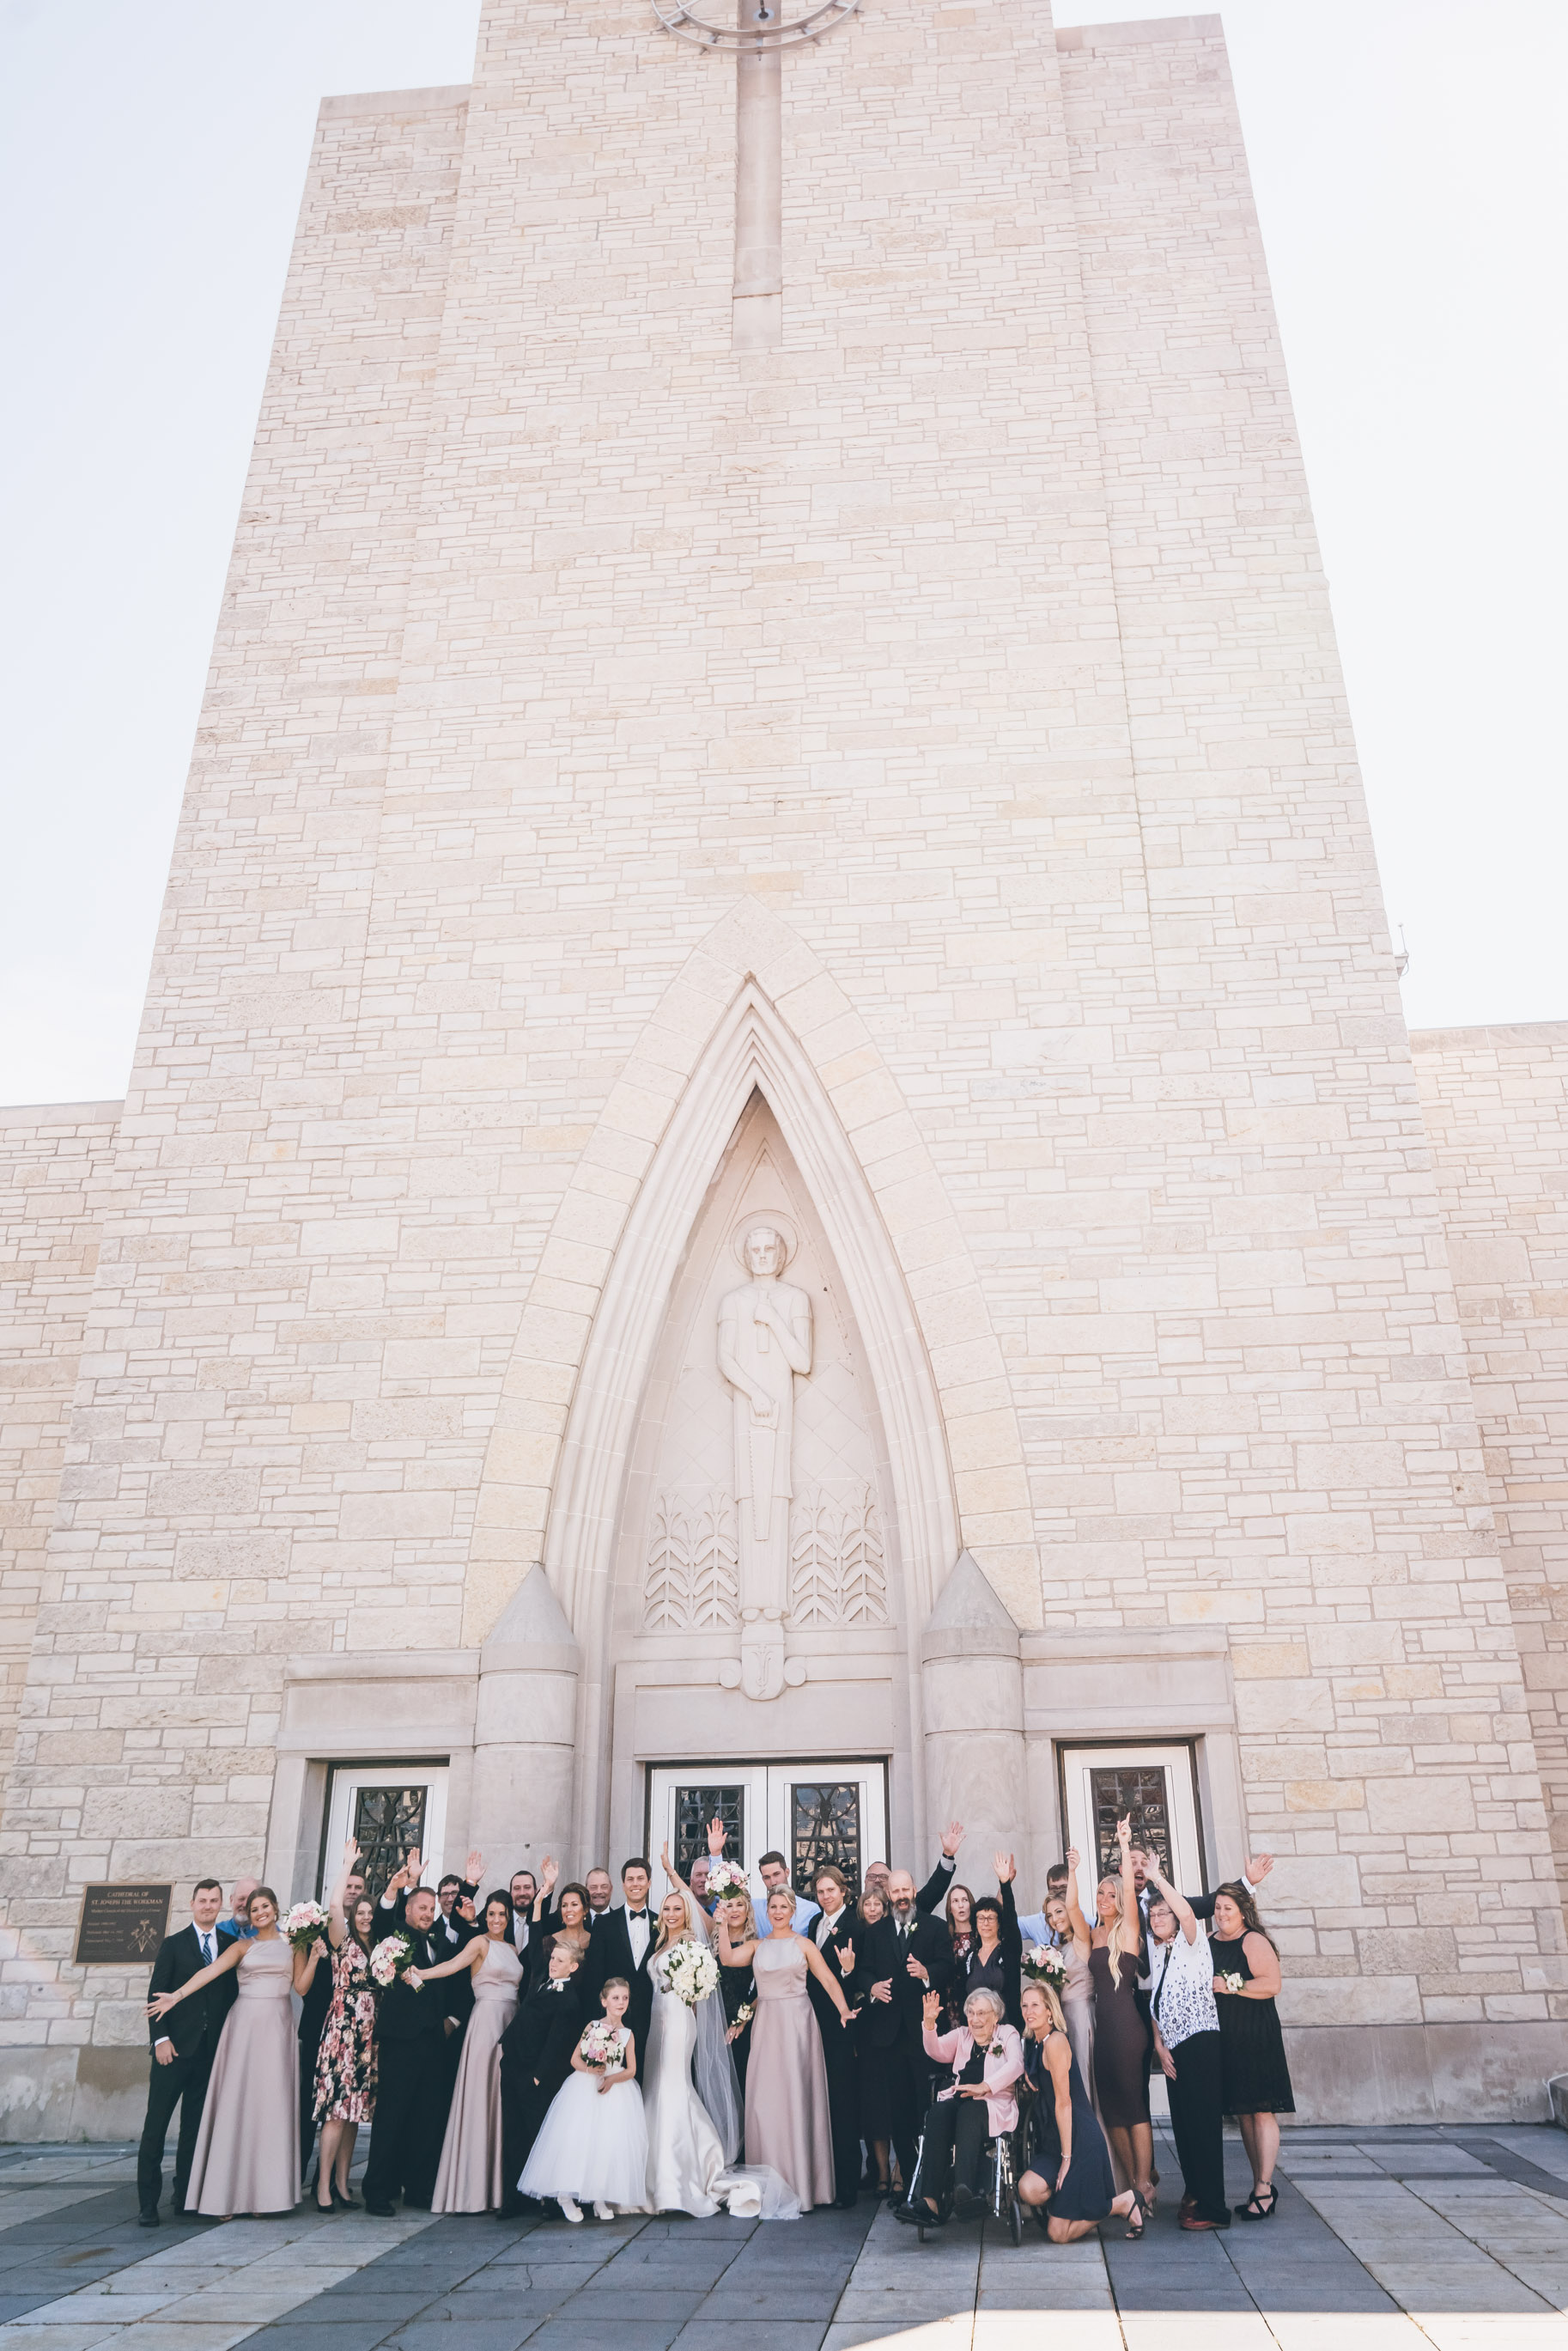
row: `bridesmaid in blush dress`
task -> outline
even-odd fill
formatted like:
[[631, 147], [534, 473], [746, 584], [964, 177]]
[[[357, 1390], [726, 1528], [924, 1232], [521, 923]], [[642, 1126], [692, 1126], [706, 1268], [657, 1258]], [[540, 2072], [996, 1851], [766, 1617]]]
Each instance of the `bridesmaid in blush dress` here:
[[506, 2188], [503, 2174], [499, 2043], [516, 2012], [524, 1967], [513, 1943], [514, 1909], [508, 1895], [497, 1890], [485, 1900], [483, 1934], [474, 1936], [454, 1958], [432, 1969], [408, 1970], [404, 1980], [418, 1985], [467, 1970], [471, 1977], [474, 2003], [465, 2030], [431, 2204], [432, 2212], [481, 2212], [500, 2208]]
[[745, 2091], [745, 2154], [747, 2166], [769, 2166], [783, 2177], [805, 2210], [836, 2200], [826, 2072], [819, 2029], [806, 1991], [807, 1970], [823, 1984], [844, 2025], [850, 2013], [843, 1991], [811, 1939], [791, 1930], [795, 1896], [788, 1886], [771, 1893], [768, 1902], [769, 1936], [736, 1949], [722, 1913], [718, 1924], [719, 1958], [723, 1966], [752, 1965], [757, 1995]]
[[187, 2190], [186, 2210], [214, 2217], [292, 2211], [300, 2199], [298, 2058], [291, 1992], [301, 1986], [307, 1954], [295, 1952], [279, 1932], [277, 1898], [269, 1887], [257, 1886], [246, 1905], [253, 1938], [229, 1944], [212, 1966], [199, 1970], [177, 1991], [163, 1994], [149, 2004], [148, 2015], [156, 2018], [225, 1970], [238, 1970], [237, 1995], [216, 2049]]

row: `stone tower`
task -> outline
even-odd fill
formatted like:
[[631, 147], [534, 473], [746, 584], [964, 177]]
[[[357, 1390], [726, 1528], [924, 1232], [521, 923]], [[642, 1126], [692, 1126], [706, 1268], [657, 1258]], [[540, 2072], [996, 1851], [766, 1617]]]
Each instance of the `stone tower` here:
[[[1302, 2113], [1389, 2118], [1532, 2112], [1563, 2051], [1560, 1901], [1445, 1246], [1219, 19], [1053, 32], [1045, 5], [863, 0], [780, 55], [669, 33], [648, 0], [490, 0], [472, 87], [327, 100], [323, 106], [127, 1105], [97, 1168], [102, 1241], [16, 1739], [4, 1861], [13, 1932], [35, 1962], [6, 2057], [15, 2128], [94, 2126], [141, 2080], [139, 1980], [68, 1964], [82, 1884], [260, 1869], [295, 1896], [316, 1889], [346, 1789], [432, 1791], [425, 1843], [582, 1869], [658, 1843], [700, 1793], [750, 1807], [742, 1841], [842, 1833], [927, 1865], [937, 1823], [962, 1816], [978, 1886], [1005, 1844], [1033, 1908], [1047, 1861], [1126, 1801], [1210, 1885], [1265, 1847]], [[718, 1333], [755, 1283], [743, 1237], [765, 1223], [810, 1317], [786, 1412], [784, 1606], [750, 1606], [737, 1388]]]

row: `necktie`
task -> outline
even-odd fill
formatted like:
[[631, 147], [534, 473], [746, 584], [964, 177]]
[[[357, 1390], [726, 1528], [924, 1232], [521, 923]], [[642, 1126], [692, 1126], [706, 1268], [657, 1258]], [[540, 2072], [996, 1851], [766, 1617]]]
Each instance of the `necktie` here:
[[200, 1938], [204, 1965], [213, 1964], [213, 1955], [210, 1934], [203, 1930]]

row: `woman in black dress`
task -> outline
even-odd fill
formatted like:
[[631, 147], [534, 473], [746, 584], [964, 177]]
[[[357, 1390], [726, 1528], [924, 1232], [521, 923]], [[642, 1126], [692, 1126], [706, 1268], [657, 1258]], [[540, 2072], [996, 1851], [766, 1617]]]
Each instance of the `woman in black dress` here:
[[1046, 1985], [1029, 1982], [1023, 1990], [1024, 2075], [1034, 2094], [1029, 2118], [1026, 2168], [1017, 2185], [1021, 2202], [1033, 2210], [1052, 2242], [1067, 2243], [1087, 2234], [1113, 2214], [1127, 2220], [1126, 2237], [1136, 2241], [1143, 2235], [1146, 2206], [1136, 2189], [1116, 2193], [1108, 2149], [1080, 2073], [1055, 1992]]
[[1277, 1949], [1260, 1923], [1253, 1896], [1238, 1881], [1223, 1885], [1216, 1894], [1211, 1949], [1220, 2034], [1224, 2110], [1236, 2117], [1252, 2169], [1254, 2184], [1251, 2199], [1233, 2208], [1238, 2217], [1251, 2220], [1272, 2217], [1279, 2199], [1272, 2180], [1281, 2138], [1276, 2116], [1296, 2110], [1275, 2001], [1282, 1979]]
[[[864, 2036], [856, 2034], [861, 2137], [876, 2173], [875, 2194], [885, 2199], [890, 2192], [891, 2098], [887, 2075], [887, 2053], [874, 2049]], [[860, 1928], [869, 1929], [886, 1917], [885, 1879], [867, 1882], [856, 1910]], [[865, 1991], [854, 1980], [845, 1989], [855, 2009], [864, 2005]], [[856, 1938], [857, 1949], [866, 1947], [858, 1932]], [[869, 2168], [865, 2184], [872, 2186]]]
[[[751, 2024], [756, 2003], [756, 1987], [750, 1963], [728, 1967], [720, 1960], [721, 1990], [732, 2053], [743, 2099], [751, 2039]], [[719, 1904], [718, 1917], [727, 1929], [731, 1947], [753, 1944], [758, 1932], [753, 1904], [744, 1893], [727, 1898]]]
[[955, 1881], [949, 1890], [944, 1907], [953, 1959], [953, 1970], [942, 2000], [940, 2030], [947, 2032], [961, 2027], [963, 2022], [962, 2002], [968, 1989], [967, 1970], [975, 1938], [974, 1897], [968, 1886]]
[[[1089, 1966], [1096, 2007], [1094, 2053], [1095, 2093], [1100, 2117], [1124, 2177], [1139, 2189], [1148, 2210], [1154, 2207], [1153, 2151], [1147, 2079], [1152, 2043], [1147, 2021], [1137, 1997], [1142, 1942], [1141, 1921], [1131, 1855], [1129, 1817], [1117, 1822], [1121, 1876], [1102, 1878], [1097, 1888], [1098, 1920], [1092, 1932]], [[1075, 1935], [1087, 1931], [1075, 1895], [1079, 1855], [1069, 1851], [1068, 1906]]]
[[949, 1996], [961, 2016], [964, 2001], [974, 1990], [993, 1990], [1003, 2001], [1006, 2022], [1021, 2032], [1022, 2014], [1019, 2003], [1021, 1978], [1022, 1941], [1012, 1886], [1016, 1867], [1012, 1855], [998, 1853], [993, 1857], [999, 1883], [999, 1896], [981, 1896], [972, 1904], [973, 1933], [966, 1957], [959, 1963], [955, 1983]]

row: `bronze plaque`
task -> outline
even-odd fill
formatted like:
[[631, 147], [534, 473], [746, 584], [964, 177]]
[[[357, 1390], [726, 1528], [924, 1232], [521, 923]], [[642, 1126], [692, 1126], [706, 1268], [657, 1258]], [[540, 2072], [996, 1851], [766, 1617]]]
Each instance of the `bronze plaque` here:
[[167, 1930], [172, 1887], [167, 1884], [99, 1884], [85, 1887], [74, 1958], [77, 1965], [109, 1964], [151, 1966]]

